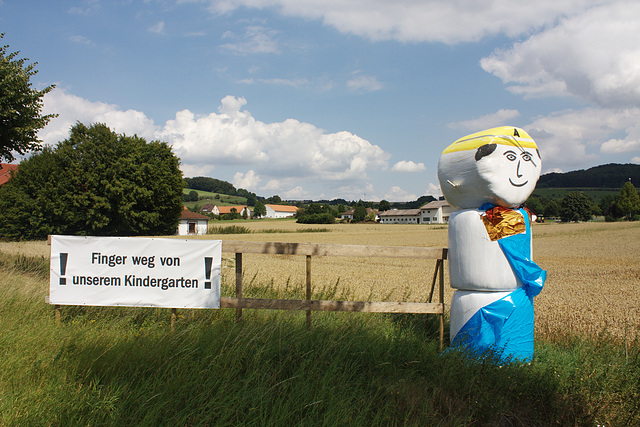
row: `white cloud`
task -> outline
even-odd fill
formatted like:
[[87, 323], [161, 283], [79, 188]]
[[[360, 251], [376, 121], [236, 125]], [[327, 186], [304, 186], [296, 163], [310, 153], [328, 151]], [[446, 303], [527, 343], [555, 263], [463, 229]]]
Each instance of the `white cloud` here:
[[246, 26], [244, 34], [238, 35], [230, 31], [224, 33], [222, 38], [230, 41], [221, 45], [222, 48], [238, 55], [243, 55], [261, 53], [278, 53], [280, 52], [276, 38], [278, 31], [257, 25]]
[[358, 91], [371, 92], [380, 90], [383, 88], [383, 84], [379, 82], [375, 76], [363, 75], [358, 75], [347, 81], [347, 88]]
[[156, 24], [148, 28], [148, 31], [154, 33], [160, 34], [164, 34], [165, 28], [165, 22], [163, 21], [161, 21]]
[[421, 172], [426, 170], [424, 163], [416, 163], [412, 161], [403, 161], [396, 162], [391, 169], [391, 171], [396, 172], [404, 172], [408, 173]]
[[311, 195], [308, 191], [304, 190], [302, 186], [296, 186], [296, 187], [283, 193], [282, 193], [281, 197], [287, 200], [302, 200], [307, 198]]
[[274, 78], [270, 79], [260, 79], [249, 78], [238, 80], [238, 83], [248, 84], [252, 85], [258, 83], [269, 84], [279, 86], [297, 87], [301, 87], [309, 85], [309, 80], [305, 78], [295, 79]]
[[443, 195], [440, 187], [438, 184], [430, 183], [429, 182], [427, 190], [425, 194], [427, 195], [431, 195], [437, 198], [438, 198]]
[[[258, 176], [267, 182], [263, 188], [271, 190], [282, 190], [298, 186], [297, 179], [328, 182], [351, 181], [358, 183], [369, 179], [369, 173], [387, 168], [389, 155], [379, 147], [355, 135], [345, 131], [329, 134], [311, 124], [291, 119], [275, 123], [266, 123], [256, 120], [249, 112], [241, 109], [246, 105], [246, 99], [227, 96], [221, 102], [219, 114], [213, 113], [199, 118], [187, 110], [178, 112], [175, 119], [167, 121], [163, 129], [156, 134], [158, 138], [172, 143], [176, 154], [187, 164], [233, 165], [248, 166], [253, 172], [248, 176], [255, 181]], [[237, 177], [246, 181], [247, 175]]]
[[130, 110], [123, 111], [116, 105], [97, 102], [92, 102], [68, 93], [64, 89], [56, 88], [44, 96], [43, 114], [57, 113], [58, 117], [51, 120], [49, 124], [39, 132], [39, 137], [45, 144], [53, 145], [67, 138], [70, 130], [78, 121], [87, 125], [95, 123], [104, 123], [119, 133], [131, 135], [135, 134], [152, 140], [157, 129], [153, 121], [140, 111]]
[[254, 170], [249, 170], [244, 174], [237, 172], [234, 176], [232, 183], [237, 188], [243, 188], [255, 192], [258, 188], [259, 183], [261, 182], [261, 178], [256, 174]]
[[514, 93], [530, 97], [571, 95], [607, 107], [636, 106], [640, 101], [640, 46], [637, 41], [640, 30], [640, 2], [616, 1], [605, 4], [562, 19], [556, 26], [546, 29], [523, 42], [514, 44], [510, 49], [496, 51], [492, 55], [481, 60], [481, 65], [484, 70], [497, 76], [505, 83], [511, 85], [508, 89]]
[[70, 40], [76, 43], [83, 44], [89, 46], [95, 46], [95, 43], [91, 40], [86, 37], [79, 35], [75, 35], [70, 37]]
[[636, 152], [640, 152], [640, 140], [636, 139], [612, 139], [602, 144], [601, 149], [602, 153], [617, 153]]
[[[637, 125], [640, 121], [640, 108], [626, 109], [622, 110], [597, 108], [586, 108], [581, 110], [568, 110], [537, 118], [532, 122], [524, 127], [536, 142], [541, 152], [544, 172], [556, 169], [565, 170], [572, 170], [587, 165], [600, 163], [602, 154], [640, 152], [640, 146], [637, 142], [640, 138], [640, 130]], [[624, 134], [622, 138], [618, 136]]]
[[488, 36], [503, 34], [513, 37], [552, 23], [560, 16], [569, 15], [595, 4], [603, 3], [601, 0], [568, 0], [564, 1], [550, 0], [541, 0], [534, 2], [515, 2], [507, 0], [492, 0], [488, 2], [470, 2], [466, 0], [433, 0], [429, 1], [399, 0], [394, 1], [382, 0], [306, 0], [211, 0], [210, 10], [217, 14], [229, 13], [242, 6], [262, 9], [275, 7], [281, 14], [321, 20], [326, 25], [331, 26], [344, 33], [349, 33], [375, 40], [397, 40], [405, 42], [441, 42], [450, 44], [463, 42], [476, 41]]
[[451, 123], [447, 127], [454, 129], [464, 129], [472, 131], [478, 131], [489, 128], [507, 125], [507, 122], [520, 116], [520, 114], [517, 110], [501, 109], [499, 111], [475, 119]]
[[[236, 168], [233, 184], [251, 191], [267, 190], [273, 193], [311, 195], [310, 186], [318, 188], [322, 186], [331, 186], [330, 197], [345, 197], [360, 193], [370, 185], [371, 176], [387, 169], [390, 155], [377, 146], [347, 131], [328, 133], [311, 124], [289, 119], [282, 122], [266, 123], [257, 120], [243, 108], [247, 103], [246, 98], [229, 96], [222, 99], [217, 112], [199, 117], [187, 109], [177, 112], [174, 119], [168, 121], [162, 126], [157, 126], [144, 113], [134, 110], [123, 110], [116, 105], [89, 101], [57, 88], [45, 96], [43, 114], [58, 113], [59, 117], [52, 120], [38, 135], [47, 144], [53, 144], [68, 138], [70, 128], [77, 122], [86, 124], [105, 123], [117, 133], [136, 134], [149, 140], [157, 139], [171, 143], [174, 152], [181, 160], [181, 167], [186, 176], [210, 175], [214, 169], [219, 171], [223, 168]], [[247, 173], [237, 172], [238, 167], [246, 169]]]
[[384, 199], [393, 202], [400, 202], [416, 200], [419, 197], [415, 194], [409, 193], [398, 186], [394, 186], [384, 195]]
[[631, 159], [631, 163], [633, 163], [640, 164], [640, 156], [636, 156]]

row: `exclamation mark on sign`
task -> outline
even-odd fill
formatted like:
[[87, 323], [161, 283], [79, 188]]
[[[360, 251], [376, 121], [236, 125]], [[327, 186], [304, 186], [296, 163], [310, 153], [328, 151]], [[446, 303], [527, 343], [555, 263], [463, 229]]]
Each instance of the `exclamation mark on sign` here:
[[205, 257], [205, 281], [206, 279], [204, 286], [205, 289], [211, 289], [211, 283], [210, 278], [211, 280], [211, 273], [213, 257]]
[[[60, 253], [60, 268], [61, 276], [65, 276], [66, 274], [67, 262], [68, 257], [68, 253]], [[66, 278], [64, 277], [60, 277], [60, 285], [66, 285]]]

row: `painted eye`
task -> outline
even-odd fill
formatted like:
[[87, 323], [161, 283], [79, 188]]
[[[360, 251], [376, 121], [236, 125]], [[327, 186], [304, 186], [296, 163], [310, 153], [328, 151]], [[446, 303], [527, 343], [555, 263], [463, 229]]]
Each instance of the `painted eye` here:
[[506, 158], [511, 161], [515, 161], [517, 157], [516, 156], [515, 154], [511, 153], [506, 153]]
[[522, 159], [525, 161], [531, 161], [532, 159], [531, 155], [529, 153], [525, 152], [522, 155]]

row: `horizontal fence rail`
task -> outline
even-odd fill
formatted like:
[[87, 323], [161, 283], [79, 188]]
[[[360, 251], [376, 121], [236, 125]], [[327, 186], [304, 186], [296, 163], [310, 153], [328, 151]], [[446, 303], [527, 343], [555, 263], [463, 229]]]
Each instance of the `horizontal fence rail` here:
[[[447, 248], [356, 245], [319, 244], [311, 243], [289, 243], [234, 241], [222, 241], [222, 253], [235, 253], [235, 270], [236, 276], [235, 297], [221, 297], [221, 308], [235, 308], [237, 321], [242, 318], [242, 309], [302, 310], [307, 312], [307, 326], [311, 325], [311, 311], [328, 311], [390, 313], [435, 314], [439, 316], [440, 330], [440, 347], [444, 345], [444, 262], [447, 258]], [[432, 259], [436, 260], [428, 302], [380, 302], [311, 300], [311, 259], [315, 256], [362, 257]], [[306, 256], [306, 300], [242, 298], [243, 265], [243, 254], [283, 255]], [[438, 286], [438, 302], [432, 302], [437, 282]]]

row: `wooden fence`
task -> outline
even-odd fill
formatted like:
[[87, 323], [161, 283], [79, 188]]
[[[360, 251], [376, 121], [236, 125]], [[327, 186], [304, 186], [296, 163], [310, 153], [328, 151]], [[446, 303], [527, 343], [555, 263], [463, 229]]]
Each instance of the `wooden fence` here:
[[[236, 308], [236, 319], [242, 319], [242, 309], [260, 309], [303, 310], [307, 312], [307, 324], [310, 325], [312, 311], [336, 311], [359, 312], [437, 314], [439, 318], [440, 346], [444, 345], [444, 262], [447, 258], [447, 248], [343, 245], [302, 243], [247, 242], [243, 241], [223, 241], [222, 252], [227, 253], [235, 253], [235, 297], [221, 297], [220, 308]], [[312, 257], [319, 256], [363, 257], [432, 259], [436, 260], [427, 302], [378, 302], [311, 300], [312, 281], [311, 270]], [[306, 300], [279, 299], [242, 298], [243, 265], [243, 254], [262, 254], [297, 255], [306, 257]], [[438, 302], [433, 302], [436, 283], [438, 290]]]
[[[250, 242], [242, 241], [222, 241], [222, 253], [235, 253], [235, 297], [220, 297], [220, 308], [235, 308], [237, 321], [242, 319], [242, 309], [259, 309], [302, 310], [307, 312], [307, 325], [310, 326], [312, 311], [331, 311], [393, 313], [435, 314], [439, 316], [439, 335], [441, 349], [444, 344], [444, 262], [447, 258], [447, 248], [345, 245], [301, 243]], [[312, 278], [311, 273], [312, 257], [319, 256], [399, 258], [432, 259], [436, 260], [427, 302], [386, 302], [311, 300]], [[306, 256], [306, 299], [302, 300], [242, 298], [243, 266], [243, 254], [286, 255]], [[171, 315], [171, 329], [174, 329], [178, 310], [174, 308]], [[60, 319], [60, 306], [55, 305], [55, 318]], [[432, 302], [437, 284], [438, 291], [438, 302]], [[425, 270], [425, 284], [428, 276]]]

